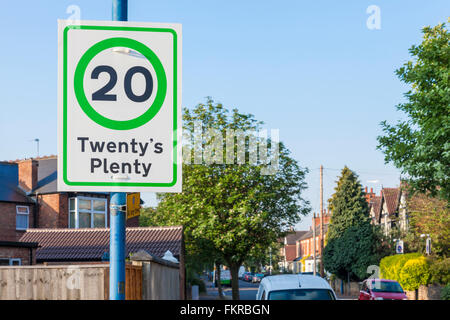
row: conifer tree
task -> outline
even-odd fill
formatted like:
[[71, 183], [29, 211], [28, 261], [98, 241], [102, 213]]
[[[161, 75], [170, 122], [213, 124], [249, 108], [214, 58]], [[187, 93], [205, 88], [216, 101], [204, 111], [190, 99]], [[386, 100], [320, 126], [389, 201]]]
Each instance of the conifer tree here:
[[329, 200], [329, 208], [332, 213], [331, 220], [327, 236], [327, 241], [342, 236], [346, 229], [350, 227], [359, 225], [362, 223], [369, 223], [368, 208], [368, 204], [365, 198], [364, 192], [356, 174], [346, 166], [345, 166], [337, 183], [337, 187], [335, 188], [335, 192]]
[[368, 206], [364, 192], [356, 174], [347, 167], [344, 167], [339, 178], [335, 192], [329, 200], [329, 207], [332, 212], [331, 220], [326, 238], [327, 243], [323, 253], [324, 268], [329, 272], [344, 280], [362, 280], [368, 276], [367, 272], [369, 265], [376, 265], [380, 258], [378, 252], [379, 242], [374, 228], [370, 223]]

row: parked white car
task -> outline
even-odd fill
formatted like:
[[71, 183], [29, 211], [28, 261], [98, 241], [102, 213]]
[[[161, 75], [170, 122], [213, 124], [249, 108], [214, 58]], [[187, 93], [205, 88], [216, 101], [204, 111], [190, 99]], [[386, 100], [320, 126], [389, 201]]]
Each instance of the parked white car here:
[[277, 275], [264, 277], [261, 281], [256, 298], [258, 300], [337, 300], [335, 293], [326, 280], [318, 276], [297, 274], [291, 274], [289, 275]]

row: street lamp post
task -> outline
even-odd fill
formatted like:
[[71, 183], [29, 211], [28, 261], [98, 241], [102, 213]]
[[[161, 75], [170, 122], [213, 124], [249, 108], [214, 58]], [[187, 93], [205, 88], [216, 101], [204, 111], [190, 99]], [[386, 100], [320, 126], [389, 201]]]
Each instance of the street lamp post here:
[[426, 242], [426, 254], [429, 255], [431, 254], [431, 238], [429, 234], [421, 234], [420, 236], [421, 238], [426, 237], [427, 237]]

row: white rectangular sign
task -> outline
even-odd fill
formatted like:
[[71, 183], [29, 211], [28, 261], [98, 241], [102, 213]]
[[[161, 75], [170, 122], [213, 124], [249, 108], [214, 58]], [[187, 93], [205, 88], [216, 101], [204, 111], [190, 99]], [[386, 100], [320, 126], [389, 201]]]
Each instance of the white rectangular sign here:
[[181, 138], [181, 24], [170, 24], [112, 21], [74, 21], [58, 20], [58, 191], [144, 192], [181, 192], [182, 179]]

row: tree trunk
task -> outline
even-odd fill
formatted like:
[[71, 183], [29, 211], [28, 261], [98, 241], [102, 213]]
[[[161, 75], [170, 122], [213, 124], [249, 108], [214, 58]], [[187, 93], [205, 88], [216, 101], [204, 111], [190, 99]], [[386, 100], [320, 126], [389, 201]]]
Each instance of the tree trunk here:
[[221, 280], [221, 268], [220, 263], [216, 262], [215, 264], [216, 268], [216, 278], [215, 280], [217, 285], [219, 297], [222, 298], [223, 296], [223, 292], [221, 283], [220, 278]]
[[239, 281], [238, 274], [240, 266], [239, 264], [231, 264], [230, 267], [231, 278], [232, 292], [232, 299], [235, 300], [240, 300], [239, 291]]

